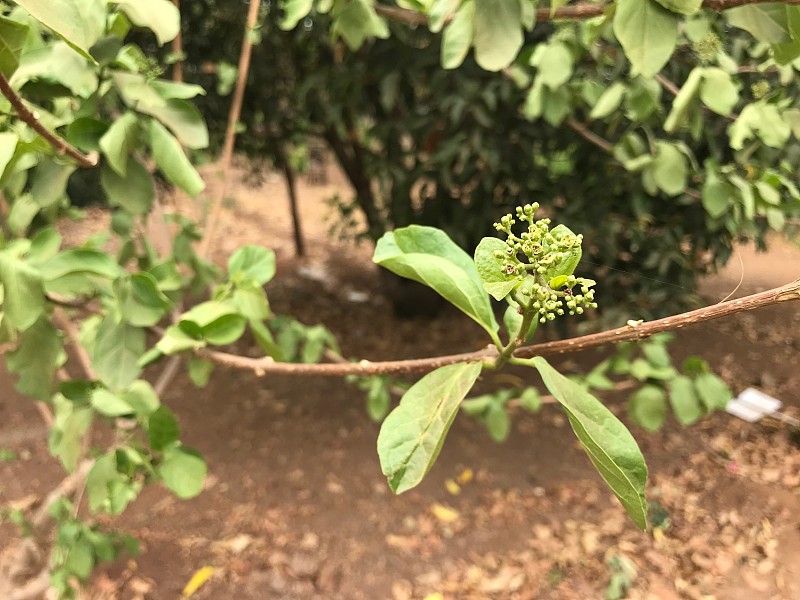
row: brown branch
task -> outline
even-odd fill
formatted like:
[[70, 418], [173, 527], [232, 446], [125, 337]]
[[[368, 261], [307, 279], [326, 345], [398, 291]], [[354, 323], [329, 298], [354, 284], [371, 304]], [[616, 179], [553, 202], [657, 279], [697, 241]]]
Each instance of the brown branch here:
[[[176, 36], [172, 41], [171, 46], [172, 53], [177, 57], [183, 54], [183, 49], [182, 28], [179, 28], [178, 34]], [[182, 58], [173, 63], [172, 70], [173, 81], [180, 83], [184, 81], [183, 70], [183, 60]], [[180, 12], [180, 0], [173, 0], [174, 5]]]
[[[658, 333], [682, 328], [691, 325], [778, 303], [800, 300], [800, 279], [789, 284], [756, 294], [650, 322], [631, 322], [623, 327], [584, 336], [523, 347], [515, 352], [514, 357], [525, 358], [565, 354], [623, 342], [638, 341]], [[430, 371], [443, 366], [465, 362], [481, 362], [492, 365], [499, 355], [497, 347], [490, 345], [483, 349], [466, 353], [427, 358], [379, 362], [361, 361], [356, 363], [320, 364], [279, 363], [270, 358], [249, 358], [206, 349], [195, 351], [199, 356], [233, 368], [254, 371], [257, 375], [278, 374], [316, 376], [366, 376]]]
[[[613, 144], [604, 138], [601, 137], [590, 130], [586, 124], [577, 121], [571, 118], [567, 118], [564, 122], [566, 125], [575, 131], [582, 137], [605, 152], [613, 156]], [[692, 198], [698, 200], [702, 200], [702, 194], [699, 190], [692, 188], [686, 188], [683, 193]]]
[[210, 258], [214, 236], [221, 217], [224, 200], [229, 183], [237, 129], [240, 117], [252, 53], [251, 33], [256, 28], [260, 6], [260, 0], [250, 0], [249, 9], [246, 22], [238, 68], [238, 74], [230, 111], [221, 159], [221, 165], [222, 177], [217, 194], [213, 201], [212, 209], [208, 219], [206, 231], [198, 252], [202, 258]]
[[605, 152], [609, 154], [613, 155], [613, 144], [607, 140], [601, 137], [590, 130], [586, 124], [579, 122], [572, 118], [567, 118], [564, 122], [566, 125], [575, 131], [582, 137]]
[[90, 168], [97, 166], [100, 157], [96, 151], [87, 155], [78, 150], [61, 137], [45, 128], [39, 121], [37, 116], [26, 107], [22, 99], [12, 87], [9, 81], [4, 75], [0, 74], [0, 91], [9, 101], [21, 120], [25, 122], [41, 136], [60, 154], [71, 156], [81, 167]]
[[68, 316], [59, 308], [55, 308], [54, 313], [54, 318], [60, 329], [64, 332], [74, 351], [84, 373], [89, 380], [95, 380], [99, 379], [94, 369], [91, 358], [83, 345], [80, 341], [80, 335], [77, 329]]
[[[560, 7], [555, 10], [545, 7], [536, 9], [536, 22], [541, 22], [563, 20], [583, 20], [601, 16], [612, 7], [613, 3], [592, 4], [588, 3], [578, 3]], [[378, 14], [388, 19], [410, 25], [428, 25], [428, 17], [424, 14], [408, 9], [376, 3], [375, 9]], [[776, 0], [704, 0], [702, 8], [719, 12], [728, 9], [746, 5], [774, 2]], [[781, 3], [789, 5], [800, 4], [800, 0], [785, 0]], [[447, 19], [448, 23], [452, 16]]]

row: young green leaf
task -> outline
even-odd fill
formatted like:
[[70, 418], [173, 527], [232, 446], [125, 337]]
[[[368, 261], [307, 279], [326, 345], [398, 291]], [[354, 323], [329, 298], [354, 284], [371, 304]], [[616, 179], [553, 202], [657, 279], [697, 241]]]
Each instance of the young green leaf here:
[[441, 64], [444, 69], [453, 69], [459, 67], [466, 57], [474, 37], [475, 23], [475, 0], [465, 0], [459, 7], [450, 23], [446, 25], [442, 36], [441, 55]]
[[275, 254], [272, 250], [256, 245], [245, 245], [238, 249], [230, 258], [228, 262], [228, 270], [229, 278], [233, 281], [248, 280], [257, 285], [264, 285], [272, 279], [276, 272], [276, 263]]
[[141, 27], [145, 27], [153, 31], [161, 46], [174, 39], [180, 31], [180, 15], [177, 6], [169, 0], [113, 0], [128, 17], [133, 24]]
[[383, 473], [393, 491], [398, 494], [417, 486], [434, 463], [440, 452], [446, 436], [462, 401], [474, 384], [481, 371], [481, 363], [461, 363], [440, 368], [425, 376], [409, 389], [403, 397], [398, 407], [394, 409], [384, 421], [379, 434], [377, 446]]
[[[508, 275], [503, 268], [503, 264], [508, 260], [506, 251], [509, 249], [505, 242], [495, 237], [484, 237], [476, 248], [474, 255], [475, 266], [482, 281], [484, 290], [497, 300], [501, 300], [522, 283], [522, 277], [515, 274]], [[499, 259], [494, 253], [501, 253]]]
[[688, 377], [682, 375], [669, 382], [669, 396], [671, 405], [674, 413], [677, 419], [682, 425], [687, 426], [694, 424], [703, 416], [704, 411], [696, 395], [692, 380]]
[[653, 0], [617, 0], [613, 24], [614, 31], [634, 69], [643, 76], [650, 78], [657, 74], [668, 62], [676, 47], [678, 36], [678, 17]]
[[703, 4], [703, 0], [657, 0], [663, 7], [671, 11], [685, 15], [691, 15], [699, 11]]
[[14, 73], [19, 65], [19, 60], [28, 34], [29, 28], [23, 24], [4, 17], [0, 17], [0, 74], [9, 79]]
[[629, 399], [628, 408], [630, 417], [638, 424], [648, 431], [653, 432], [657, 431], [662, 427], [666, 414], [666, 396], [664, 391], [661, 387], [654, 385], [645, 385], [634, 393]]
[[517, 0], [477, 0], [475, 4], [474, 35], [475, 59], [480, 66], [488, 71], [498, 71], [510, 65], [516, 57], [524, 41], [522, 25], [521, 3]]
[[147, 432], [148, 440], [152, 448], [157, 451], [162, 451], [176, 443], [179, 439], [180, 431], [178, 423], [173, 414], [167, 407], [162, 405], [148, 417]]
[[132, 215], [143, 215], [148, 213], [152, 204], [155, 194], [153, 178], [149, 171], [133, 157], [128, 156], [123, 176], [110, 166], [103, 166], [101, 173], [101, 183], [111, 205], [120, 207]]
[[52, 395], [54, 378], [56, 373], [66, 360], [62, 339], [58, 331], [46, 317], [42, 316], [30, 327], [21, 334], [16, 348], [6, 355], [6, 365], [9, 372], [19, 375], [14, 387], [22, 394], [41, 401], [48, 401]]
[[694, 386], [698, 396], [708, 411], [719, 410], [724, 410], [732, 398], [731, 391], [725, 382], [715, 374], [711, 373], [705, 373], [697, 376], [694, 381]]
[[154, 160], [161, 171], [170, 182], [179, 187], [192, 197], [196, 196], [205, 188], [205, 184], [200, 176], [185, 154], [178, 141], [159, 122], [152, 120], [149, 125], [149, 141]]
[[137, 378], [141, 371], [138, 361], [145, 350], [146, 343], [144, 330], [125, 323], [120, 323], [110, 315], [104, 318], [98, 330], [92, 360], [95, 369], [99, 377], [113, 390], [122, 390], [126, 388]]
[[14, 0], [39, 21], [52, 30], [63, 39], [75, 50], [81, 54], [87, 59], [94, 62], [89, 50], [104, 32], [106, 21], [106, 0]]
[[98, 388], [92, 392], [91, 399], [91, 403], [97, 412], [105, 416], [112, 417], [117, 417], [130, 414], [134, 412], [134, 408], [123, 399], [123, 398], [112, 392], [103, 388]]
[[442, 231], [433, 227], [411, 226], [386, 233], [377, 243], [373, 258], [374, 262], [401, 276], [420, 282], [432, 288], [474, 320], [494, 337], [498, 328], [488, 297], [482, 288], [482, 283], [472, 259], [462, 250]]
[[633, 436], [614, 414], [581, 386], [559, 373], [543, 357], [536, 357], [528, 363], [537, 368], [546, 386], [564, 408], [574, 431], [600, 475], [605, 480], [636, 524], [644, 530], [647, 526], [647, 507], [645, 496], [647, 469], [644, 459]]
[[159, 467], [158, 472], [167, 488], [180, 498], [187, 499], [194, 497], [202, 491], [207, 471], [206, 463], [198, 452], [191, 448], [181, 445], [165, 452], [164, 459]]
[[41, 273], [10, 251], [0, 251], [0, 282], [3, 286], [4, 294], [2, 307], [4, 312], [4, 319], [12, 329], [23, 331], [32, 326], [43, 313], [45, 309], [45, 296]]

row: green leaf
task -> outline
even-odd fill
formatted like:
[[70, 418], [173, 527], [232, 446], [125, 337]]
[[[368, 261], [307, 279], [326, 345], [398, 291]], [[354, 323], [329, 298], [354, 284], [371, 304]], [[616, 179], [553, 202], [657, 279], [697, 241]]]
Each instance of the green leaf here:
[[193, 197], [197, 195], [205, 188], [205, 184], [200, 176], [184, 153], [179, 143], [166, 129], [163, 125], [154, 120], [149, 123], [149, 137], [151, 150], [155, 161], [161, 171], [170, 182], [184, 190], [188, 194]]
[[[523, 278], [515, 274], [507, 275], [503, 267], [504, 263], [509, 261], [507, 253], [508, 247], [505, 242], [497, 238], [484, 237], [476, 248], [474, 258], [475, 266], [482, 281], [484, 290], [497, 300], [501, 300], [522, 283]], [[494, 254], [501, 253], [499, 258]]]
[[28, 33], [29, 29], [26, 25], [4, 17], [0, 17], [0, 73], [9, 80], [18, 67], [20, 58]]
[[336, 3], [334, 7], [335, 19], [333, 25], [334, 32], [341, 34], [350, 49], [355, 50], [359, 48], [368, 37], [372, 36], [385, 39], [389, 37], [389, 29], [385, 22], [376, 14], [373, 4], [370, 0], [351, 0], [346, 3]]
[[132, 326], [126, 323], [118, 323], [114, 317], [110, 315], [104, 318], [98, 330], [92, 358], [93, 364], [98, 376], [102, 380], [113, 390], [122, 390], [126, 388], [137, 378], [141, 371], [138, 362], [140, 356], [144, 354], [146, 343], [144, 330]]
[[630, 417], [638, 424], [648, 431], [653, 432], [657, 431], [662, 427], [666, 414], [666, 396], [664, 390], [658, 386], [648, 384], [639, 389], [629, 398], [628, 409]]
[[52, 30], [63, 39], [74, 49], [90, 61], [95, 62], [88, 51], [104, 32], [106, 21], [106, 0], [14, 0], [39, 21]]
[[140, 486], [118, 471], [116, 452], [110, 452], [98, 458], [88, 474], [86, 485], [90, 511], [94, 513], [103, 512], [114, 515], [121, 514], [130, 502], [137, 497]]
[[475, 0], [465, 0], [457, 10], [451, 22], [446, 26], [442, 37], [441, 52], [441, 64], [444, 69], [453, 69], [459, 67], [466, 57], [473, 41], [475, 29]]
[[368, 390], [366, 403], [367, 407], [367, 411], [371, 419], [376, 422], [380, 422], [385, 416], [389, 409], [391, 398], [388, 382], [388, 380], [382, 377], [373, 377]]
[[7, 168], [14, 158], [19, 140], [19, 136], [14, 132], [10, 132], [0, 132], [0, 178], [4, 175]]
[[691, 71], [686, 81], [673, 101], [671, 110], [664, 124], [665, 131], [672, 133], [684, 122], [686, 114], [699, 91], [703, 78], [703, 69], [698, 67]]
[[429, 30], [433, 33], [439, 33], [460, 6], [459, 0], [432, 0], [428, 10], [428, 22]]
[[623, 82], [614, 82], [600, 97], [595, 104], [592, 109], [589, 116], [591, 120], [603, 119], [609, 116], [618, 109], [621, 104], [628, 87]]
[[49, 282], [73, 274], [89, 274], [113, 280], [125, 273], [111, 255], [104, 252], [80, 248], [73, 248], [60, 253], [43, 264], [41, 268], [42, 277]]
[[51, 398], [54, 378], [56, 373], [66, 360], [66, 356], [63, 349], [63, 342], [59, 332], [46, 317], [42, 317], [21, 334], [16, 349], [6, 355], [6, 363], [8, 372], [19, 375], [14, 387], [22, 394], [37, 400], [46, 401]]
[[300, 20], [304, 19], [311, 11], [314, 3], [313, 0], [284, 0], [279, 4], [283, 11], [283, 15], [279, 23], [280, 28], [285, 31], [290, 31], [296, 27]]
[[214, 363], [209, 360], [196, 357], [191, 357], [188, 366], [188, 372], [190, 379], [195, 386], [199, 388], [205, 387], [208, 383], [211, 375], [214, 369]]
[[188, 350], [195, 350], [203, 347], [207, 343], [201, 338], [203, 332], [199, 331], [197, 336], [192, 335], [182, 328], [178, 326], [170, 326], [156, 345], [155, 348], [158, 352], [168, 355], [177, 353]]
[[207, 471], [206, 463], [198, 452], [186, 446], [178, 446], [165, 452], [164, 459], [159, 467], [158, 472], [167, 488], [180, 498], [187, 499], [194, 497], [202, 491]]
[[142, 380], [136, 380], [130, 385], [128, 389], [120, 394], [121, 398], [132, 407], [137, 416], [143, 417], [147, 417], [154, 413], [160, 406], [160, 401], [155, 391], [149, 382]]
[[270, 317], [270, 309], [266, 294], [264, 290], [261, 286], [249, 284], [244, 284], [235, 290], [231, 299], [238, 312], [249, 321], [262, 321]]
[[716, 171], [708, 171], [702, 191], [702, 203], [707, 213], [713, 218], [718, 218], [727, 213], [735, 196], [735, 189], [732, 184], [725, 180], [720, 178]]
[[688, 377], [681, 375], [669, 382], [669, 392], [670, 402], [674, 413], [677, 419], [682, 425], [687, 426], [694, 424], [703, 416], [704, 411], [696, 395], [692, 380]]
[[500, 443], [506, 441], [510, 433], [511, 427], [511, 423], [510, 418], [504, 406], [498, 403], [493, 403], [489, 408], [484, 418], [484, 422], [488, 432], [493, 441]]
[[173, 445], [179, 440], [180, 430], [178, 423], [173, 414], [167, 407], [162, 405], [148, 417], [147, 432], [148, 440], [152, 448], [157, 451], [161, 451]]
[[[577, 244], [577, 236], [565, 225], [561, 224], [552, 229], [550, 233], [557, 242], [561, 242], [570, 239], [576, 242], [568, 251], [562, 252], [562, 258], [554, 262], [547, 268], [543, 274], [544, 278], [549, 281], [561, 276], [568, 276], [573, 274], [582, 257], [582, 250], [581, 246]], [[550, 249], [550, 244], [545, 243], [545, 250]]]
[[782, 148], [788, 141], [791, 134], [791, 129], [788, 123], [782, 119], [780, 113], [775, 105], [761, 102], [746, 105], [735, 122], [729, 128], [730, 146], [735, 150], [740, 150], [744, 147], [744, 143], [756, 135], [760, 138], [765, 145], [774, 148]]
[[41, 273], [26, 262], [18, 258], [8, 250], [0, 252], [0, 282], [3, 286], [4, 292], [2, 307], [4, 314], [4, 320], [14, 329], [22, 331], [26, 330], [33, 325], [44, 312], [46, 304], [44, 288]]
[[707, 68], [703, 70], [703, 80], [700, 90], [700, 96], [703, 103], [715, 112], [723, 116], [727, 116], [731, 114], [739, 99], [739, 87], [733, 79], [730, 74], [719, 68]]
[[482, 282], [471, 258], [462, 250], [442, 231], [436, 228], [413, 225], [387, 233], [378, 241], [373, 258], [374, 262], [403, 277], [409, 278], [429, 286], [483, 327], [493, 337], [498, 328], [488, 297], [483, 290]]
[[683, 192], [687, 186], [688, 174], [688, 168], [685, 155], [673, 144], [668, 142], [658, 141], [656, 145], [657, 153], [654, 161], [648, 170], [652, 175], [658, 188], [668, 195], [675, 196]]
[[140, 272], [115, 282], [114, 290], [119, 302], [121, 316], [126, 322], [138, 327], [149, 327], [157, 324], [173, 306], [172, 302], [158, 287], [157, 282], [151, 274], [144, 272]]
[[440, 452], [445, 438], [456, 415], [460, 404], [475, 382], [481, 371], [481, 363], [461, 363], [440, 368], [422, 378], [405, 393], [398, 407], [394, 409], [384, 421], [378, 437], [378, 452], [383, 472], [392, 490], [398, 494], [417, 486], [434, 463]]
[[171, 130], [183, 146], [190, 149], [202, 149], [207, 147], [209, 142], [208, 131], [206, 124], [199, 110], [192, 104], [182, 99], [167, 99], [163, 105], [151, 106], [144, 103], [137, 105], [138, 110], [154, 117]]
[[144, 215], [148, 213], [152, 204], [155, 194], [153, 178], [146, 168], [132, 156], [128, 156], [123, 176], [115, 169], [104, 166], [101, 172], [101, 183], [111, 205], [120, 207], [132, 215]]
[[39, 230], [31, 241], [31, 247], [28, 253], [28, 260], [30, 264], [37, 267], [46, 262], [58, 254], [62, 240], [61, 236], [53, 225]]
[[731, 391], [725, 382], [715, 374], [711, 373], [705, 373], [697, 376], [694, 381], [694, 386], [698, 396], [708, 411], [719, 410], [724, 410], [732, 398]]
[[37, 167], [33, 173], [30, 194], [37, 204], [42, 208], [50, 207], [65, 197], [69, 178], [76, 169], [75, 165], [67, 165], [56, 162], [54, 159], [46, 158]]
[[226, 345], [234, 342], [244, 333], [247, 323], [246, 319], [240, 314], [233, 305], [216, 301], [209, 301], [197, 305], [181, 317], [181, 324], [188, 322], [198, 327], [201, 334], [209, 343], [216, 345]]
[[272, 250], [256, 245], [245, 245], [237, 250], [230, 258], [228, 262], [228, 270], [229, 278], [233, 281], [240, 281], [247, 280], [259, 286], [264, 285], [274, 277], [276, 270], [275, 254]]
[[49, 446], [50, 452], [60, 459], [65, 468], [70, 472], [74, 471], [81, 454], [82, 441], [84, 435], [91, 425], [95, 413], [91, 407], [77, 405], [60, 394], [56, 394], [53, 398], [55, 421], [50, 433]]
[[524, 409], [532, 413], [538, 413], [542, 407], [541, 395], [537, 389], [531, 387], [524, 389], [519, 398], [520, 404]]
[[643, 530], [647, 528], [647, 507], [645, 496], [647, 469], [644, 459], [632, 435], [614, 414], [581, 386], [560, 374], [543, 357], [536, 357], [529, 362], [538, 369], [546, 386], [565, 409], [574, 431], [600, 475], [605, 480], [636, 524]]
[[786, 6], [779, 2], [766, 4], [743, 6], [729, 9], [724, 12], [729, 24], [749, 32], [756, 40], [770, 44], [784, 44], [792, 41], [792, 37], [788, 27]]
[[556, 91], [568, 82], [573, 73], [574, 59], [570, 49], [564, 44], [560, 42], [553, 42], [543, 46], [542, 50], [535, 53], [531, 60], [532, 65], [537, 67], [539, 74], [536, 81], [541, 80], [541, 83], [551, 90]]
[[75, 120], [67, 126], [66, 140], [84, 152], [101, 151], [100, 142], [101, 138], [109, 131], [109, 126], [106, 122], [87, 117], [83, 117]]
[[91, 399], [91, 405], [101, 414], [108, 417], [117, 417], [130, 414], [134, 412], [133, 408], [122, 398], [116, 394], [103, 388], [98, 388], [92, 392]]
[[110, 166], [122, 177], [126, 175], [129, 158], [132, 149], [136, 144], [136, 135], [139, 121], [135, 114], [129, 112], [114, 121], [105, 134], [100, 138], [99, 145], [108, 160]]
[[613, 24], [614, 31], [635, 71], [646, 77], [653, 77], [667, 64], [675, 49], [678, 37], [678, 17], [665, 9], [654, 0], [617, 0]]
[[521, 7], [519, 0], [479, 0], [475, 2], [474, 35], [475, 59], [479, 66], [488, 71], [498, 71], [510, 65], [516, 57], [524, 42]]
[[134, 25], [147, 28], [154, 32], [159, 44], [163, 45], [176, 37], [180, 31], [180, 16], [178, 8], [169, 0], [112, 0], [128, 17]]
[[703, 4], [703, 0], [658, 0], [656, 1], [671, 12], [679, 13], [685, 15], [691, 15], [699, 11]]

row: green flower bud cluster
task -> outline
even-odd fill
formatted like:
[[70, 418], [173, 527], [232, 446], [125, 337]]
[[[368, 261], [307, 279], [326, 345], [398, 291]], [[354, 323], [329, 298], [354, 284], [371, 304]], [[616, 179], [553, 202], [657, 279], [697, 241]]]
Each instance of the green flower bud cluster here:
[[756, 82], [751, 85], [751, 93], [755, 99], [762, 99], [770, 93], [771, 89], [770, 83], [766, 80], [761, 80]]
[[[522, 283], [512, 294], [520, 306], [521, 311], [534, 311], [540, 323], [545, 323], [565, 314], [582, 314], [588, 308], [597, 308], [593, 288], [595, 281], [575, 276], [568, 272], [574, 269], [574, 265], [568, 265], [569, 261], [575, 261], [584, 237], [570, 233], [554, 236], [550, 229], [551, 220], [546, 218], [537, 220], [533, 217], [540, 206], [537, 202], [516, 208], [516, 220], [511, 214], [507, 214], [494, 224], [495, 229], [507, 235], [505, 251], [497, 251], [493, 254], [501, 263], [502, 275], [518, 277]], [[526, 231], [517, 236], [512, 229], [518, 221], [529, 224]], [[528, 260], [520, 260], [521, 255]]]
[[693, 51], [694, 51], [700, 61], [705, 64], [713, 62], [718, 54], [723, 48], [722, 40], [720, 38], [715, 32], [708, 32], [704, 38], [692, 44]]

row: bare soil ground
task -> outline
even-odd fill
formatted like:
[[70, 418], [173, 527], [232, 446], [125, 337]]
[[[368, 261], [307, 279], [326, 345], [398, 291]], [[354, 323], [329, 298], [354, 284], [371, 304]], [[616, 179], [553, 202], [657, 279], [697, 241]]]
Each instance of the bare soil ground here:
[[[516, 414], [508, 442], [494, 445], [481, 425], [461, 416], [456, 422], [437, 464], [420, 487], [397, 498], [391, 495], [381, 475], [374, 444], [379, 426], [367, 418], [362, 392], [340, 380], [261, 377], [217, 368], [207, 389], [194, 389], [185, 376], [179, 376], [164, 399], [180, 418], [186, 442], [203, 451], [211, 472], [206, 491], [194, 500], [182, 503], [157, 486], [147, 489], [123, 517], [107, 523], [131, 532], [142, 541], [142, 556], [107, 567], [94, 580], [88, 598], [175, 599], [198, 568], [213, 566], [213, 576], [191, 597], [199, 599], [376, 600], [508, 599], [577, 600], [605, 598], [727, 600], [800, 600], [800, 433], [774, 422], [747, 424], [720, 413], [685, 431], [672, 421], [657, 435], [633, 428], [651, 468], [650, 500], [662, 527], [642, 534], [627, 518], [578, 447], [562, 413], [550, 405], [538, 415]], [[325, 198], [344, 189], [336, 174], [329, 186], [301, 186], [303, 220], [311, 247], [306, 260], [293, 259], [286, 196], [281, 180], [270, 174], [263, 185], [241, 182], [220, 227], [218, 248], [220, 260], [242, 242], [257, 242], [277, 249], [280, 275], [267, 287], [274, 310], [328, 326], [339, 338], [345, 355], [375, 359], [421, 356], [476, 348], [484, 344], [480, 330], [452, 311], [431, 322], [398, 320], [380, 293], [377, 273], [369, 261], [370, 248], [324, 242]], [[737, 392], [752, 385], [787, 402], [789, 413], [800, 416], [800, 313], [795, 305], [783, 305], [683, 330], [673, 348], [677, 355], [703, 354]], [[8, 375], [0, 372], [0, 448], [14, 449], [20, 460], [0, 465], [0, 504], [47, 492], [64, 474], [46, 450], [45, 432], [32, 405], [14, 393]], [[742, 247], [744, 282], [737, 296], [800, 277], [800, 250], [778, 240], [768, 256]], [[718, 302], [736, 287], [743, 269], [735, 258], [724, 272], [706, 282], [704, 293], [709, 303]], [[573, 357], [561, 366], [568, 370], [600, 360], [595, 353]], [[603, 397], [623, 417], [623, 396]], [[15, 533], [7, 524], [0, 529], [0, 544], [6, 545]], [[105, 216], [94, 212], [88, 230], [103, 225]], [[615, 582], [631, 589], [613, 596]]]

